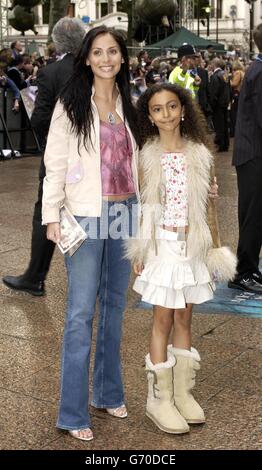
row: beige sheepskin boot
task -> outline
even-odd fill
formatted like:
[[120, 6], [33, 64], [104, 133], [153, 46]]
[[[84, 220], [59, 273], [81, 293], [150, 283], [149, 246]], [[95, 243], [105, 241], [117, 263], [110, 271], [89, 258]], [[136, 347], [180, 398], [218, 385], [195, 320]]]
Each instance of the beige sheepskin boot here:
[[170, 345], [168, 347], [168, 352], [172, 354], [176, 359], [176, 363], [173, 368], [174, 401], [175, 405], [181, 414], [189, 424], [205, 423], [205, 416], [203, 410], [194, 398], [191, 391], [195, 384], [196, 371], [200, 369], [200, 356], [197, 350], [192, 347], [190, 351], [183, 349], [175, 348]]

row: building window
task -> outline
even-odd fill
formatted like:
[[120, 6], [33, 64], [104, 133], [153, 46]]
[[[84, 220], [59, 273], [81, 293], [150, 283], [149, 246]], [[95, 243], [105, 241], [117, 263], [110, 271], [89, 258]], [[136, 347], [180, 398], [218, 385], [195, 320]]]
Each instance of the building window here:
[[102, 17], [108, 14], [108, 2], [101, 2], [101, 17]]
[[50, 0], [45, 0], [45, 1], [42, 5], [42, 14], [43, 24], [49, 24], [49, 16], [50, 4]]
[[117, 11], [122, 12], [124, 11], [123, 5], [121, 0], [119, 2], [118, 0], [116, 4], [117, 8]]
[[210, 6], [209, 1], [207, 0], [197, 0], [194, 5], [194, 18], [205, 18], [206, 16], [205, 8], [209, 6]]
[[217, 14], [218, 18], [222, 18], [222, 0], [197, 0], [194, 5], [194, 18], [206, 18], [207, 14], [205, 9], [210, 6], [210, 18], [216, 18]]

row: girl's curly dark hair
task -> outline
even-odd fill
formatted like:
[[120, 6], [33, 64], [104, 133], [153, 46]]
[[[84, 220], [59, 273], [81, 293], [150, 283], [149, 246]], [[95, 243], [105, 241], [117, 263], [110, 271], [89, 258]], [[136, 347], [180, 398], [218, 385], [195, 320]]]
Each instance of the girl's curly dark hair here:
[[150, 137], [160, 135], [157, 126], [153, 126], [149, 118], [149, 101], [155, 94], [164, 90], [172, 92], [177, 96], [181, 104], [184, 108], [184, 121], [181, 121], [180, 127], [181, 135], [185, 136], [195, 142], [204, 144], [210, 148], [212, 147], [209, 136], [209, 132], [206, 120], [197, 103], [193, 99], [189, 91], [177, 85], [169, 83], [162, 83], [160, 84], [156, 84], [147, 89], [139, 98], [137, 102], [138, 120], [142, 144], [142, 147]]

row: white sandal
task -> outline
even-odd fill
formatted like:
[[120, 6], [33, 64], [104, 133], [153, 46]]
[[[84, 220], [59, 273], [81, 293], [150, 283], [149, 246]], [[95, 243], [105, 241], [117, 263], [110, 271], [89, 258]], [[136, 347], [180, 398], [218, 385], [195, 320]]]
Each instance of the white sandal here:
[[127, 415], [127, 410], [125, 405], [124, 404], [119, 407], [115, 408], [107, 408], [106, 411], [112, 416], [118, 418], [126, 418], [128, 414]]
[[[93, 438], [93, 434], [91, 429], [89, 428], [85, 428], [87, 429], [73, 430], [68, 430], [68, 433], [73, 437], [80, 440], [87, 441], [91, 441]], [[85, 437], [80, 434], [83, 431], [88, 431], [90, 435], [88, 436], [90, 437]]]

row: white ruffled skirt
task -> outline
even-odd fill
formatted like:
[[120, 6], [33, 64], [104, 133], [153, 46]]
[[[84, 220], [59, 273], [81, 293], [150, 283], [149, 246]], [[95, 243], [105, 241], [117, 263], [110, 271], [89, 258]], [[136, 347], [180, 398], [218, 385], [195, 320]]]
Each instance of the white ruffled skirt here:
[[175, 309], [180, 308], [185, 308], [187, 303], [199, 304], [212, 299], [215, 286], [211, 279], [207, 268], [204, 262], [196, 258], [188, 258], [186, 255], [186, 241], [177, 241], [178, 233], [165, 230], [159, 227], [157, 230], [157, 243], [158, 251], [156, 256], [154, 249], [149, 251], [147, 260], [141, 275], [136, 278], [133, 288], [135, 291], [142, 295], [142, 300], [151, 304]]

